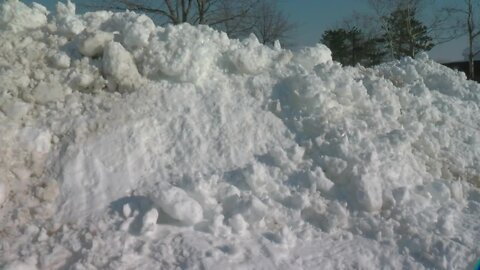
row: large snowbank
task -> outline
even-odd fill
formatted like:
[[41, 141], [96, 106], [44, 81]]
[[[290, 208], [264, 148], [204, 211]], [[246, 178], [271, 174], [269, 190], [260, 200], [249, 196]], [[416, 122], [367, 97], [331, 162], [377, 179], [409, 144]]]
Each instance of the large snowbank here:
[[480, 87], [463, 75], [435, 63], [422, 55], [368, 69], [359, 66], [346, 68], [332, 61], [329, 49], [321, 45], [294, 53], [276, 44], [273, 48], [265, 47], [253, 36], [242, 41], [229, 39], [226, 35], [204, 26], [196, 27], [188, 25], [157, 27], [148, 17], [131, 12], [113, 13], [105, 11], [75, 15], [75, 5], [58, 3], [56, 15], [51, 15], [37, 3], [30, 7], [14, 0], [2, 4], [0, 15], [0, 164], [0, 265], [7, 269], [169, 269], [173, 268], [312, 269], [380, 268], [385, 269], [466, 269], [479, 257], [480, 177]]

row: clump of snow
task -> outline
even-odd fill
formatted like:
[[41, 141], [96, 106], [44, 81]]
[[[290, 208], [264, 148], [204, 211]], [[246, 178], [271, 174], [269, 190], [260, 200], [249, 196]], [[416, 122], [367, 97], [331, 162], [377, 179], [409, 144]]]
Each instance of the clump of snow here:
[[144, 15], [141, 15], [133, 21], [129, 21], [126, 25], [123, 34], [124, 39], [123, 43], [127, 48], [132, 49], [136, 49], [146, 47], [149, 43], [151, 34], [155, 31], [155, 25], [152, 20], [148, 17]]
[[75, 14], [76, 8], [74, 4], [68, 0], [66, 4], [62, 3], [61, 2], [57, 3], [57, 14], [55, 24], [56, 22], [56, 31], [61, 35], [68, 37], [72, 37], [77, 35], [81, 33], [85, 29], [85, 25], [83, 21]]
[[54, 202], [58, 196], [59, 192], [58, 182], [52, 180], [42, 185], [37, 187], [35, 191], [35, 196], [41, 200], [43, 201], [50, 202]]
[[0, 18], [0, 218], [0, 263], [0, 268], [77, 269], [111, 268], [120, 269], [190, 268], [223, 269], [227, 268], [268, 269], [365, 268], [466, 269], [480, 256], [477, 220], [480, 215], [480, 134], [480, 86], [459, 73], [437, 64], [424, 55], [383, 64], [374, 68], [344, 67], [332, 60], [330, 50], [322, 45], [294, 52], [281, 48], [278, 43], [272, 48], [264, 46], [253, 36], [243, 40], [234, 40], [206, 26], [155, 26], [147, 16], [131, 12], [117, 13], [101, 11], [75, 15], [75, 4], [58, 2], [57, 13], [47, 20], [47, 11], [39, 5], [28, 6], [13, 0], [2, 3]]
[[156, 190], [149, 194], [149, 198], [153, 201], [154, 205], [158, 207], [171, 217], [188, 225], [193, 225], [201, 221], [203, 217], [203, 210], [200, 204], [192, 198], [182, 189], [174, 186], [169, 186], [171, 187], [160, 188]]
[[107, 44], [113, 41], [114, 35], [115, 34], [107, 32], [101, 31], [89, 32], [87, 30], [78, 35], [78, 48], [80, 53], [85, 56], [90, 57], [94, 57], [102, 55], [104, 49]]
[[248, 222], [245, 221], [241, 214], [236, 214], [229, 219], [229, 224], [235, 232], [240, 233], [242, 233], [248, 229]]
[[103, 55], [103, 71], [107, 77], [107, 79], [111, 81], [122, 88], [132, 88], [139, 83], [140, 75], [138, 72], [136, 65], [132, 56], [120, 43], [114, 42], [110, 42], [105, 48]]
[[142, 219], [142, 230], [145, 232], [149, 230], [154, 230], [155, 226], [155, 225], [157, 222], [159, 214], [157, 210], [158, 209], [153, 208], [145, 214]]
[[55, 67], [61, 69], [70, 67], [71, 58], [65, 53], [61, 52], [61, 53], [56, 54], [51, 57], [51, 61], [54, 66]]
[[35, 270], [38, 268], [33, 265], [29, 263], [18, 262], [17, 260], [17, 262], [13, 262], [6, 265], [5, 265], [3, 269], [8, 270]]
[[29, 104], [19, 100], [14, 100], [12, 101], [5, 101], [1, 104], [0, 105], [0, 111], [2, 111], [5, 115], [13, 120], [19, 120], [26, 115], [32, 106]]
[[8, 190], [5, 182], [3, 181], [1, 181], [0, 184], [0, 206], [7, 200]]
[[181, 81], [194, 82], [203, 78], [211, 71], [219, 54], [228, 44], [229, 40], [225, 33], [220, 33], [208, 28], [197, 28], [187, 24], [183, 24], [179, 26], [169, 26], [156, 30], [156, 35], [152, 37], [150, 43], [146, 48], [146, 52], [142, 60], [142, 70], [144, 75], [151, 79], [161, 78], [162, 75]]
[[242, 46], [239, 47], [232, 50], [230, 55], [230, 59], [235, 67], [240, 73], [253, 74], [257, 74], [261, 72], [270, 65], [273, 60], [273, 56], [272, 52], [264, 47], [253, 34], [249, 38], [244, 40]]
[[301, 49], [295, 56], [293, 60], [295, 62], [302, 66], [308, 70], [312, 70], [314, 66], [332, 61], [331, 52], [329, 48], [322, 44], [318, 44], [314, 47], [309, 47]]
[[34, 100], [39, 103], [42, 104], [46, 104], [50, 102], [60, 101], [58, 102], [60, 102], [64, 100], [65, 96], [65, 91], [61, 85], [58, 82], [54, 81], [52, 82], [40, 82], [33, 90], [31, 94]]
[[30, 8], [23, 3], [17, 0], [7, 0], [0, 8], [0, 30], [9, 30], [13, 32], [22, 32], [20, 31], [35, 29], [46, 25], [47, 21], [47, 15], [48, 13], [45, 7], [37, 3]]

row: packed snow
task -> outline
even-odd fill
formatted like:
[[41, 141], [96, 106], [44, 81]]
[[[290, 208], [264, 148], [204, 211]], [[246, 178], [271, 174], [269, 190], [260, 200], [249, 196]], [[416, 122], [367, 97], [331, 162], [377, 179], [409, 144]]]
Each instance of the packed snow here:
[[322, 44], [296, 52], [281, 48], [278, 42], [272, 47], [263, 46], [253, 35], [243, 40], [229, 39], [227, 35], [205, 26], [180, 25], [160, 27], [144, 14], [99, 11], [76, 15], [74, 3], [58, 3], [56, 12], [50, 12], [38, 3], [28, 6], [16, 0], [6, 0], [0, 8], [0, 269], [433, 269], [472, 269], [480, 254], [480, 86], [460, 73], [439, 65], [422, 53], [415, 59], [407, 58], [371, 68], [344, 67], [332, 60], [330, 50]]

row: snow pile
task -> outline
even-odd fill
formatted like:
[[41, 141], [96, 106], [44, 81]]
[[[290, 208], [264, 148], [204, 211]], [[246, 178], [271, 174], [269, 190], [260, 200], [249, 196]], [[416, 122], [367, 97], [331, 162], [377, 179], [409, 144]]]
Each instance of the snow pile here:
[[362, 67], [346, 68], [332, 61], [330, 50], [322, 45], [296, 52], [282, 49], [278, 43], [272, 48], [262, 46], [253, 35], [242, 41], [229, 39], [226, 35], [204, 26], [196, 27], [186, 25], [158, 27], [145, 15], [102, 11], [77, 15], [73, 3], [58, 3], [56, 14], [47, 18], [48, 12], [37, 3], [30, 7], [14, 0], [2, 4], [0, 15], [0, 154], [0, 267], [7, 269], [152, 269], [156, 268], [263, 269], [415, 268], [464, 269], [472, 266], [480, 255], [478, 220], [480, 213], [480, 120], [480, 87], [460, 74], [439, 65], [422, 55], [368, 69]]

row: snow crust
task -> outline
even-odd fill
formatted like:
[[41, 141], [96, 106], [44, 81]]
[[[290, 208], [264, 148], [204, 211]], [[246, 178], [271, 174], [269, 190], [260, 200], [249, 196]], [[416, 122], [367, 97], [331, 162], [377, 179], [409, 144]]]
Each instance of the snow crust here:
[[52, 15], [38, 3], [29, 7], [17, 0], [8, 0], [0, 6], [0, 215], [0, 268], [7, 269], [431, 269], [471, 269], [479, 257], [480, 177], [480, 87], [464, 75], [435, 63], [424, 54], [371, 68], [342, 66], [332, 60], [330, 50], [322, 44], [296, 52], [282, 49], [278, 42], [273, 48], [264, 46], [253, 36], [243, 40], [228, 39], [227, 35], [204, 26], [183, 25], [158, 27], [149, 17], [132, 12], [116, 13], [102, 11], [76, 15], [73, 3], [58, 3], [56, 13]]

